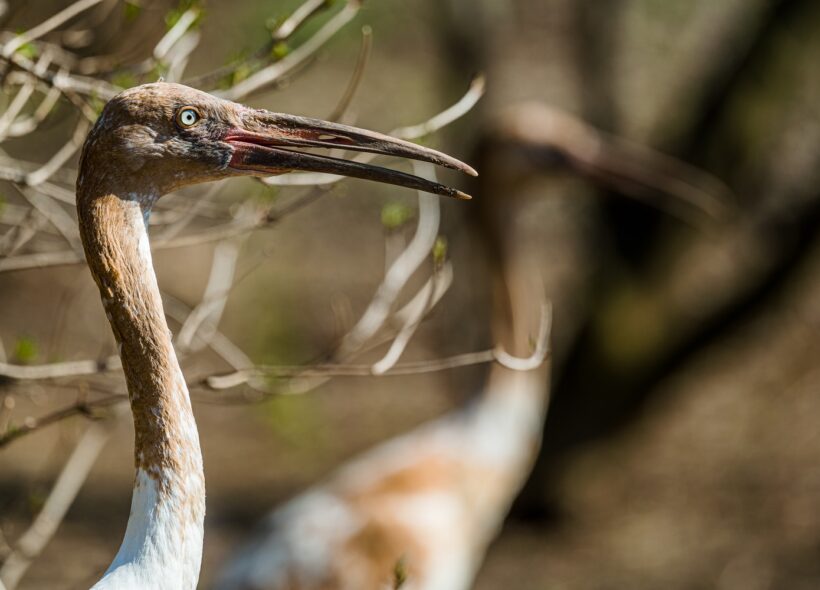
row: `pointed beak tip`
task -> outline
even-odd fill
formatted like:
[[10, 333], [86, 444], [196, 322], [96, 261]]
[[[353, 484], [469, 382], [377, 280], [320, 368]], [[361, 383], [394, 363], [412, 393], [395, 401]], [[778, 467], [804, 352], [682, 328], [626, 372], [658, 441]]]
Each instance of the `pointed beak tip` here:
[[469, 176], [474, 177], [478, 177], [479, 175], [477, 171], [475, 169], [468, 165], [465, 166], [464, 172], [468, 174]]
[[456, 190], [455, 194], [456, 198], [457, 198], [461, 200], [472, 200], [472, 196], [468, 194], [461, 191]]

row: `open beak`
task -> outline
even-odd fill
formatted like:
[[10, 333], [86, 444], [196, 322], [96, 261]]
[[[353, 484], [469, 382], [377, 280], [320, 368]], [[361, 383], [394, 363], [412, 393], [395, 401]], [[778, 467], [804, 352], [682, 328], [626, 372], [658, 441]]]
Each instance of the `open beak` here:
[[470, 196], [456, 189], [409, 174], [379, 166], [322, 155], [298, 151], [294, 148], [329, 148], [402, 157], [431, 163], [462, 171], [472, 176], [477, 176], [477, 172], [469, 166], [443, 153], [378, 133], [326, 121], [253, 109], [243, 116], [243, 128], [232, 128], [222, 140], [233, 146], [234, 151], [228, 167], [264, 175], [277, 175], [297, 170], [340, 175], [402, 186], [431, 193], [469, 200]]

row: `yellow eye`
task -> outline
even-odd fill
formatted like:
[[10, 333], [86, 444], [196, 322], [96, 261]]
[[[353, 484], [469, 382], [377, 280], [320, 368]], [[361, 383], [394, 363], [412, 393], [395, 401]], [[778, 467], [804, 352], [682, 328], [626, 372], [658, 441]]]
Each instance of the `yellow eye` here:
[[184, 128], [189, 128], [196, 124], [202, 118], [198, 110], [191, 106], [187, 107], [184, 107], [178, 111], [176, 119], [179, 125]]

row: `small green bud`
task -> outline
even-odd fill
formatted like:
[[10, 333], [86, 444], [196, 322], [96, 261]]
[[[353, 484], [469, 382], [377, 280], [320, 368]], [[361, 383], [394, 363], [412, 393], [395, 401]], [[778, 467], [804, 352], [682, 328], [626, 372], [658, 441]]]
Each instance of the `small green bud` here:
[[24, 364], [30, 363], [36, 359], [38, 355], [38, 347], [36, 341], [30, 337], [22, 337], [17, 340], [14, 349], [14, 356], [17, 362]]
[[275, 44], [272, 49], [271, 52], [272, 57], [279, 60], [287, 56], [291, 51], [291, 49], [287, 43], [282, 41]]
[[438, 267], [445, 262], [447, 256], [448, 244], [446, 237], [438, 235], [432, 249], [432, 253], [434, 262]]
[[397, 229], [414, 217], [415, 211], [410, 207], [400, 202], [390, 202], [383, 206], [381, 213], [381, 220], [382, 224], [387, 230], [392, 231]]

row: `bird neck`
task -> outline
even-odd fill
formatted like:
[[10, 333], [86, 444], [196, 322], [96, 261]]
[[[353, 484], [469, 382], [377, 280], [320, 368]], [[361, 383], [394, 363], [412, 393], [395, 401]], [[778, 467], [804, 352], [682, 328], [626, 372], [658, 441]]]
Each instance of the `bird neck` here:
[[[544, 294], [538, 263], [529, 246], [516, 238], [500, 245], [498, 261], [493, 273], [494, 296], [493, 311], [493, 338], [506, 354], [526, 360], [532, 356], [539, 337], [539, 329], [544, 319]], [[487, 408], [492, 413], [502, 408], [537, 421], [535, 428], [515, 428], [520, 437], [530, 437], [534, 442], [540, 439], [541, 428], [546, 412], [549, 395], [549, 364], [548, 360], [529, 370], [516, 370], [497, 362], [491, 365], [486, 385], [478, 401], [479, 405]]]
[[79, 189], [78, 194], [78, 213], [81, 234], [89, 267], [99, 288], [105, 310], [118, 345], [128, 389], [135, 430], [135, 454], [136, 474], [130, 515], [124, 539], [117, 555], [97, 588], [124, 588], [137, 587], [193, 589], [196, 585], [201, 561], [204, 513], [204, 478], [199, 440], [186, 384], [171, 340], [152, 263], [143, 208], [151, 199], [105, 191], [89, 194]]
[[[549, 360], [530, 370], [515, 370], [496, 362], [491, 365], [483, 389], [466, 411], [469, 456], [475, 477], [471, 499], [475, 525], [479, 527], [474, 536], [476, 544], [486, 543], [494, 537], [513, 500], [529, 475], [540, 447], [549, 396]], [[531, 357], [543, 315], [543, 289], [537, 260], [526, 243], [513, 231], [493, 242], [492, 250], [488, 255], [493, 276], [493, 339], [510, 355], [520, 358]]]

